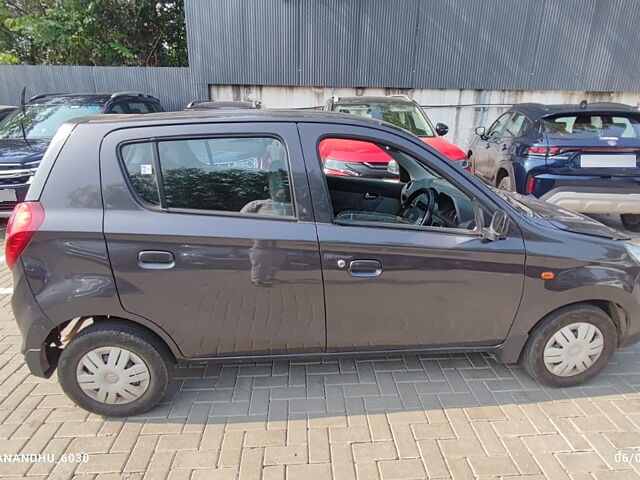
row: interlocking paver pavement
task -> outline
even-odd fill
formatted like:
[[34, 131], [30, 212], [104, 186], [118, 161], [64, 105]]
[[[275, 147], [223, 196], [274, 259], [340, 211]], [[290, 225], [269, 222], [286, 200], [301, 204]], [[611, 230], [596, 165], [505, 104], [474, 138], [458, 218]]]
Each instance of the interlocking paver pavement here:
[[[0, 462], [0, 478], [156, 479], [339, 479], [478, 478], [627, 479], [640, 478], [640, 348], [633, 347], [618, 351], [602, 375], [581, 387], [569, 389], [549, 389], [534, 383], [518, 365], [504, 366], [481, 354], [406, 355], [383, 358], [344, 358], [321, 361], [286, 361], [197, 365], [177, 369], [168, 393], [161, 405], [144, 415], [126, 419], [104, 418], [77, 408], [62, 393], [55, 378], [45, 380], [30, 376], [19, 351], [21, 338], [9, 307], [10, 295], [0, 295], [0, 455], [46, 454], [42, 461]], [[0, 288], [12, 287], [10, 273], [3, 264], [0, 268]], [[73, 454], [86, 454], [86, 462], [79, 461]], [[61, 462], [65, 453], [71, 461]]]

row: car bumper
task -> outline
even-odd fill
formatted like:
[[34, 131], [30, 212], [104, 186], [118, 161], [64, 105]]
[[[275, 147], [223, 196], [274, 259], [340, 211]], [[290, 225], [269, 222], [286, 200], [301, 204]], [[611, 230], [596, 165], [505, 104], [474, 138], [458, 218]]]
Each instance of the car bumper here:
[[599, 213], [604, 214], [608, 213], [625, 214], [640, 214], [640, 193], [617, 193], [609, 192], [605, 193], [581, 191], [577, 191], [562, 189], [554, 189], [539, 198], [540, 199], [564, 208], [583, 213]]
[[24, 274], [22, 264], [19, 260], [13, 267], [13, 277], [14, 287], [11, 302], [13, 312], [23, 339], [21, 351], [29, 369], [33, 375], [47, 378], [51, 375], [57, 364], [57, 357], [59, 353], [58, 348], [44, 345], [49, 334], [55, 327], [42, 311], [38, 305]]

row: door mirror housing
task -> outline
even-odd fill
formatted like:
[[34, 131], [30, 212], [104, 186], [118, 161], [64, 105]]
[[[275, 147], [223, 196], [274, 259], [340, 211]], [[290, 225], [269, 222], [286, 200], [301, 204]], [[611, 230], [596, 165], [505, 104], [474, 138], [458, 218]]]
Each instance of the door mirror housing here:
[[496, 241], [506, 237], [508, 226], [508, 216], [505, 211], [498, 209], [493, 214], [489, 227], [482, 227], [482, 238], [488, 241]]
[[479, 126], [475, 128], [475, 131], [476, 135], [481, 136], [479, 137], [485, 138], [485, 136], [486, 130], [484, 126]]
[[447, 134], [449, 130], [449, 128], [446, 124], [442, 123], [437, 123], [435, 127], [437, 135], [439, 136], [443, 136]]

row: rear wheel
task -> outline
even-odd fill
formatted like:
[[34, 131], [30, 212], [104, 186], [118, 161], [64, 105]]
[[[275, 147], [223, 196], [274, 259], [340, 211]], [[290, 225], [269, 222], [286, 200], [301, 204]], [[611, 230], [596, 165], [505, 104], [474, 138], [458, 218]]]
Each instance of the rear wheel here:
[[529, 375], [542, 384], [558, 387], [567, 387], [579, 384], [593, 377], [605, 367], [615, 350], [617, 343], [617, 331], [611, 319], [603, 310], [588, 304], [581, 304], [563, 308], [551, 314], [533, 329], [523, 352], [522, 363]]
[[502, 190], [511, 191], [511, 182], [510, 178], [507, 174], [499, 181], [497, 187]]
[[107, 416], [128, 416], [145, 412], [157, 404], [163, 397], [168, 384], [171, 359], [166, 347], [156, 338], [144, 329], [122, 322], [98, 322], [80, 331], [66, 346], [61, 354], [58, 366], [58, 377], [63, 390], [74, 402], [88, 411]]
[[625, 228], [634, 232], [640, 232], [640, 214], [621, 214], [621, 220]]

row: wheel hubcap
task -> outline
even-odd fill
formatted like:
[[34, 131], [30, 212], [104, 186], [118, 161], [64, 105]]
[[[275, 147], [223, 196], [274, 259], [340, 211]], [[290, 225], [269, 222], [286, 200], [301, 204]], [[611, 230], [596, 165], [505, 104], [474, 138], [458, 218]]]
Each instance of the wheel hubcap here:
[[598, 359], [603, 351], [604, 343], [602, 332], [594, 325], [584, 322], [578, 322], [564, 327], [555, 333], [546, 344], [544, 351], [544, 362], [547, 369], [554, 375], [565, 377], [577, 375], [589, 369]]
[[107, 347], [95, 348], [83, 356], [77, 366], [76, 376], [78, 384], [89, 397], [99, 402], [109, 404], [122, 404], [131, 402], [141, 397], [149, 387], [150, 374], [147, 366], [141, 358], [129, 350], [118, 347]]

